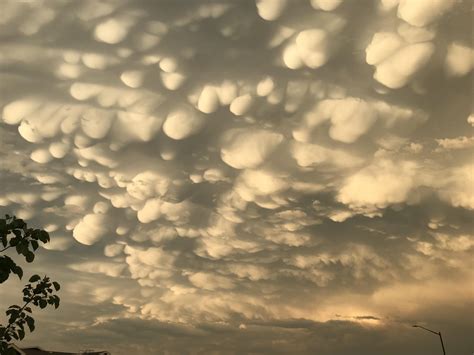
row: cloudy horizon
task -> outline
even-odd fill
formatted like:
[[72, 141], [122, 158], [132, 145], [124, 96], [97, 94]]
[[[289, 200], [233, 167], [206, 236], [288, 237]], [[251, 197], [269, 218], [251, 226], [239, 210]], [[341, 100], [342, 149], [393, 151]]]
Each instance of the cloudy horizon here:
[[[473, 353], [473, 151], [472, 71], [474, 64], [472, 41], [472, 3], [468, 0], [102, 0], [1, 0], [0, 34], [0, 213], [14, 215], [50, 232], [51, 242], [39, 249], [34, 263], [24, 267], [26, 273], [45, 273], [62, 284], [60, 309], [36, 311], [37, 329], [19, 344], [59, 351], [107, 350], [114, 354], [411, 354], [424, 355], [442, 353], [437, 336], [413, 327], [414, 323], [442, 332], [448, 355]], [[0, 311], [17, 302], [23, 281], [10, 280], [0, 288]]]

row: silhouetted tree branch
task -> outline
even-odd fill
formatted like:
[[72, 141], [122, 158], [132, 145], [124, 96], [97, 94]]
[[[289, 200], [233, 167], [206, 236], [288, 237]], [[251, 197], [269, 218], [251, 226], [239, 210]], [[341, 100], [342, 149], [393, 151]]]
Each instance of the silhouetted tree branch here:
[[[60, 285], [55, 281], [51, 281], [49, 277], [45, 276], [42, 278], [38, 275], [34, 275], [30, 277], [29, 282], [23, 289], [23, 306], [13, 305], [8, 308], [6, 312], [8, 319], [8, 324], [5, 326], [0, 324], [0, 354], [17, 354], [10, 347], [11, 341], [16, 340], [22, 340], [25, 336], [25, 324], [32, 333], [35, 328], [35, 321], [32, 315], [31, 305], [42, 309], [48, 306], [48, 304], [58, 308], [61, 299], [54, 293], [60, 290]], [[49, 235], [45, 230], [28, 228], [26, 223], [22, 219], [18, 219], [14, 216], [6, 215], [6, 219], [0, 219], [0, 242], [3, 247], [0, 252], [4, 252], [10, 248], [14, 248], [18, 254], [23, 256], [29, 264], [36, 258], [34, 252], [39, 248], [39, 242], [46, 243], [50, 241]], [[11, 274], [15, 274], [21, 279], [23, 276], [23, 270], [8, 255], [0, 255], [0, 284], [6, 282]]]

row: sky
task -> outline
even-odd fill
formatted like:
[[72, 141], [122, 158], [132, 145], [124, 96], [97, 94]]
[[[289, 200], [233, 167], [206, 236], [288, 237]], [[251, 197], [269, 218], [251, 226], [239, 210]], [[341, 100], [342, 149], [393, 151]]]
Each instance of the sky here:
[[[472, 3], [468, 0], [80, 0], [0, 0], [0, 214], [10, 213], [50, 233], [51, 242], [38, 250], [34, 264], [25, 265], [25, 274], [44, 273], [61, 283], [61, 308], [36, 311], [37, 329], [20, 344], [60, 351], [108, 350], [113, 354], [387, 354], [442, 354], [438, 336], [411, 326], [417, 324], [442, 332], [448, 354], [472, 354], [474, 277], [473, 272], [473, 156], [472, 71], [474, 64], [472, 41]], [[0, 308], [18, 302], [23, 281], [11, 280], [1, 288]]]

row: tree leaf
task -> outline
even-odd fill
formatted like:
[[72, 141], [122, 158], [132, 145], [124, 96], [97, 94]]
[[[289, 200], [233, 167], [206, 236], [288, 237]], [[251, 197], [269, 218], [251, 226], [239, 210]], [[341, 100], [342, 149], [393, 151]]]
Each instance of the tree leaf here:
[[34, 260], [35, 255], [30, 251], [28, 251], [25, 256], [27, 262], [30, 263]]
[[31, 240], [31, 245], [33, 249], [33, 250], [37, 250], [39, 246], [38, 242], [35, 240]]
[[53, 280], [53, 285], [55, 290], [58, 291], [60, 290], [60, 284], [58, 282], [54, 281]]
[[50, 238], [48, 233], [46, 231], [42, 230], [39, 231], [38, 239], [44, 243], [45, 243], [49, 242]]
[[17, 219], [14, 217], [15, 218], [11, 223], [11, 227], [15, 229], [21, 229], [27, 224], [21, 219]]
[[5, 312], [7, 316], [12, 316], [10, 315], [16, 314], [16, 315], [18, 314], [18, 310], [16, 309], [14, 309], [10, 307], [6, 312]]
[[21, 328], [18, 330], [19, 340], [22, 340], [25, 336], [25, 332], [23, 328]]
[[31, 276], [29, 280], [29, 282], [35, 282], [41, 279], [42, 278], [38, 275], [36, 274], [32, 276]]
[[16, 265], [13, 269], [12, 267], [12, 272], [16, 274], [19, 278], [20, 280], [23, 276], [23, 271], [21, 267], [17, 266]]
[[9, 272], [6, 272], [2, 270], [0, 270], [0, 284], [4, 282], [8, 279], [9, 275]]
[[47, 306], [47, 302], [43, 299], [40, 299], [39, 302], [40, 308], [42, 309], [46, 307]]
[[16, 229], [12, 231], [15, 235], [17, 238], [21, 238], [22, 236], [21, 231]]
[[6, 225], [6, 220], [4, 219], [0, 219], [0, 233], [6, 233], [7, 228]]
[[29, 328], [30, 332], [33, 332], [35, 328], [35, 322], [33, 318], [29, 316], [26, 317], [26, 322]]

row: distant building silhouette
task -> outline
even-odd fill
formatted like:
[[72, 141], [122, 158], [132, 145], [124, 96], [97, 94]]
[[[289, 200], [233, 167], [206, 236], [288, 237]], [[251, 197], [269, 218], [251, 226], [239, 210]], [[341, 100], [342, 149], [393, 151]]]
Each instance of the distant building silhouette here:
[[107, 351], [96, 351], [74, 352], [62, 352], [50, 351], [44, 350], [38, 347], [24, 348], [20, 348], [13, 344], [11, 347], [16, 351], [18, 355], [48, 355], [46, 354], [53, 355], [112, 355]]

